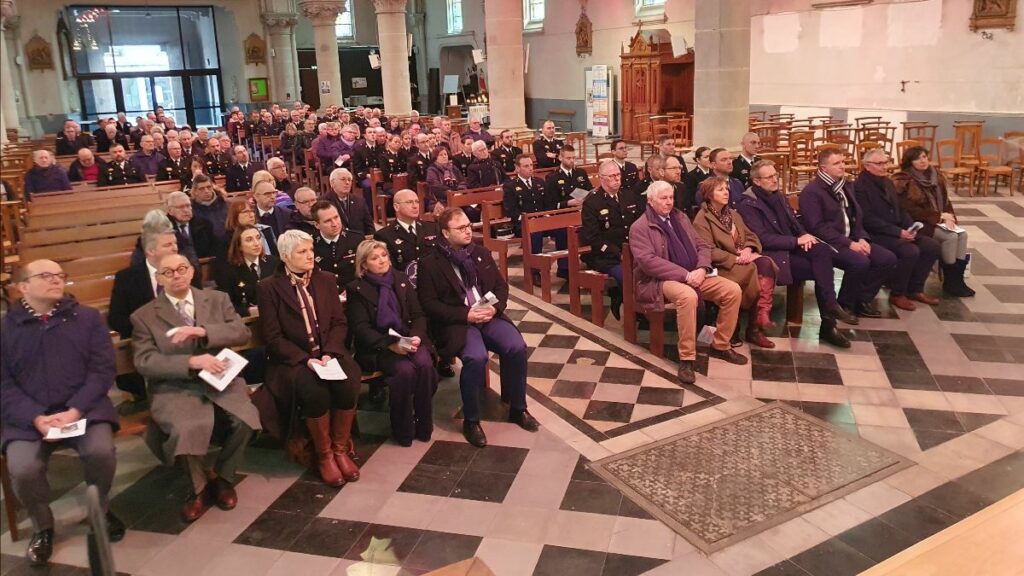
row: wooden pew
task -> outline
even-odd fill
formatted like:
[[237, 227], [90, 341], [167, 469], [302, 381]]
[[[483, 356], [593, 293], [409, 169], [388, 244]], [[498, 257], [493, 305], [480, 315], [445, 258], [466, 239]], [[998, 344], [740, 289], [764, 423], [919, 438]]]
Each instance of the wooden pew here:
[[64, 272], [68, 274], [70, 282], [117, 274], [116, 271], [129, 267], [132, 251], [121, 252], [85, 257], [67, 261], [60, 264]]
[[36, 247], [23, 247], [20, 253], [21, 262], [29, 262], [39, 259], [48, 259], [60, 262], [93, 256], [134, 250], [138, 237], [138, 233], [131, 236], [124, 236], [85, 241], [66, 244], [59, 244]]
[[155, 203], [84, 210], [63, 213], [35, 215], [31, 213], [28, 218], [27, 229], [53, 229], [115, 222], [132, 221], [139, 223], [149, 210], [160, 207], [159, 203]]
[[497, 224], [509, 223], [510, 219], [505, 216], [502, 200], [483, 202], [481, 214], [481, 230], [483, 246], [490, 251], [498, 254], [498, 265], [504, 277], [508, 279], [508, 261], [509, 249], [517, 246], [522, 248], [522, 239], [517, 237], [495, 237], [495, 228]]
[[604, 291], [609, 275], [593, 270], [583, 268], [582, 255], [590, 252], [590, 247], [581, 245], [579, 237], [581, 226], [574, 225], [567, 229], [568, 251], [569, 288], [571, 313], [582, 318], [581, 291], [585, 290], [589, 291], [591, 299], [591, 323], [603, 328], [605, 319], [604, 304]]
[[529, 237], [534, 233], [558, 230], [566, 230], [571, 227], [581, 225], [581, 210], [577, 207], [566, 208], [534, 213], [523, 213], [521, 221], [521, 226], [523, 242], [523, 280], [524, 290], [529, 294], [533, 294], [532, 274], [534, 270], [540, 271], [541, 285], [541, 297], [546, 302], [551, 302], [551, 264], [569, 256], [568, 250], [558, 250], [533, 254], [529, 246]]
[[638, 310], [635, 300], [635, 283], [633, 261], [628, 242], [622, 245], [623, 296], [622, 319], [625, 339], [631, 343], [637, 343], [637, 313], [646, 315], [650, 328], [650, 337], [649, 350], [657, 357], [664, 357], [665, 321], [665, 312], [674, 309], [674, 303], [666, 302], [664, 311], [656, 312], [652, 311], [644, 312]]

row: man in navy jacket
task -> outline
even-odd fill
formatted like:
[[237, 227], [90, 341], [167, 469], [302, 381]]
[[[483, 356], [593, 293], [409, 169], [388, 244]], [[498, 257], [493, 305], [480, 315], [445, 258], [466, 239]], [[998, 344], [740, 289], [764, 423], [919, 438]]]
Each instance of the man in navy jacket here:
[[799, 198], [799, 207], [806, 229], [812, 234], [835, 249], [834, 264], [845, 271], [837, 302], [846, 309], [860, 316], [872, 318], [882, 317], [873, 302], [875, 296], [894, 271], [898, 260], [893, 253], [880, 245], [872, 244], [863, 224], [863, 212], [853, 192], [853, 184], [846, 180], [844, 154], [839, 148], [826, 148], [818, 154], [818, 174], [802, 191]]

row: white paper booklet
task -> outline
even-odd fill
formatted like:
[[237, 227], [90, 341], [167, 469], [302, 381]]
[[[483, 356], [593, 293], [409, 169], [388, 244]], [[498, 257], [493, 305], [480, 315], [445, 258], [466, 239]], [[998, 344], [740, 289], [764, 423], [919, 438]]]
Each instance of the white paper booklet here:
[[906, 229], [906, 231], [911, 233], [915, 233], [922, 228], [923, 228], [924, 224], [923, 223], [919, 221], [915, 221], [911, 226]]
[[86, 418], [73, 422], [62, 427], [50, 427], [45, 438], [48, 440], [57, 440], [70, 438], [84, 435], [86, 428]]
[[315, 363], [312, 364], [313, 369], [320, 378], [326, 380], [344, 380], [348, 377], [341, 367], [340, 364], [336, 358], [332, 358], [326, 365], [322, 365]]
[[940, 222], [937, 227], [949, 232], [952, 232], [958, 234], [964, 233], [965, 229], [962, 228], [958, 225], [952, 228], [948, 227], [945, 223]]
[[576, 187], [570, 194], [571, 197], [578, 200], [582, 200], [586, 198], [590, 193], [589, 191]]
[[248, 363], [246, 359], [231, 349], [226, 348], [216, 355], [217, 359], [227, 364], [225, 369], [220, 375], [216, 375], [206, 370], [199, 371], [199, 377], [205, 381], [217, 390], [222, 391], [236, 378], [241, 371]]
[[495, 305], [499, 302], [496, 296], [492, 292], [488, 292], [479, 300], [472, 306], [475, 308], [483, 308]]
[[413, 337], [408, 337], [402, 336], [393, 329], [389, 329], [389, 336], [397, 337], [399, 339], [398, 341], [399, 347], [407, 351], [412, 349], [413, 345]]

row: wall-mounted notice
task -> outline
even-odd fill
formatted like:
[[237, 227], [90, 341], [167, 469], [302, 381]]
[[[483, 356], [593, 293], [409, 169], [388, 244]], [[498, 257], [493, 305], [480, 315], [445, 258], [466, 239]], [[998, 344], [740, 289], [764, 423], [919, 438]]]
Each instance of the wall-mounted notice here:
[[593, 65], [592, 70], [592, 79], [591, 90], [593, 110], [592, 114], [593, 122], [593, 137], [608, 137], [610, 128], [610, 96], [608, 67], [604, 65]]

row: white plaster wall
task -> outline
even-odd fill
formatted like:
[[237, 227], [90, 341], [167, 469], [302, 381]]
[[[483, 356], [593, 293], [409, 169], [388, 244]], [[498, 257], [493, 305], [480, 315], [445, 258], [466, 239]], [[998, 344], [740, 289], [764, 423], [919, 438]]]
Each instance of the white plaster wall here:
[[[21, 19], [18, 31], [19, 54], [23, 52], [25, 42], [37, 33], [53, 45], [56, 71], [26, 71], [28, 91], [36, 115], [58, 120], [64, 116], [78, 112], [79, 100], [75, 79], [64, 81], [60, 70], [56, 26], [60, 13], [69, 2], [62, 0], [22, 0], [15, 4]], [[263, 36], [263, 26], [259, 19], [258, 3], [254, 0], [219, 0], [214, 8], [219, 46], [220, 65], [222, 70], [225, 101], [248, 101], [247, 78], [252, 77], [269, 77], [267, 65], [243, 65], [243, 42], [245, 37], [254, 32]], [[150, 6], [211, 5], [208, 0], [149, 1]], [[137, 0], [106, 0], [103, 5], [141, 5]]]
[[[353, 8], [355, 32], [355, 39], [349, 43], [355, 45], [374, 45], [378, 44], [376, 15], [372, 0], [354, 0]], [[302, 49], [314, 49], [314, 42], [311, 22], [300, 14], [295, 30], [296, 47]]]
[[[972, 2], [965, 0], [928, 0], [899, 2], [876, 0], [875, 5], [828, 11], [810, 9], [810, 0], [771, 0], [756, 4], [751, 27], [751, 104], [844, 108], [869, 110], [890, 109], [894, 110], [1020, 114], [1024, 112], [1024, 3], [1018, 3], [1017, 31], [993, 30], [992, 41], [968, 30]], [[901, 92], [900, 80], [909, 80], [905, 92]]]

